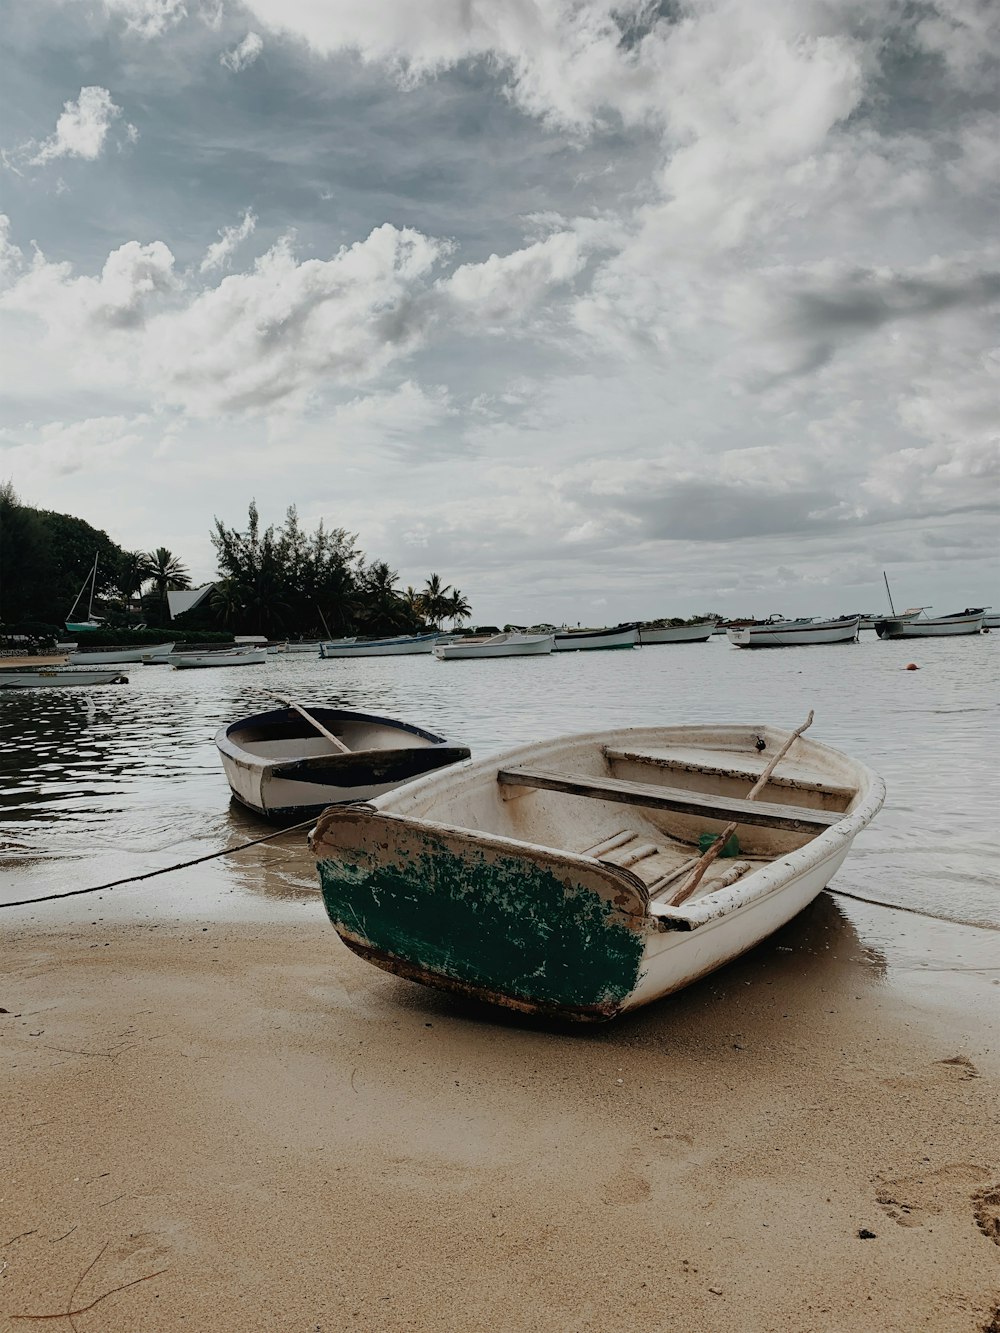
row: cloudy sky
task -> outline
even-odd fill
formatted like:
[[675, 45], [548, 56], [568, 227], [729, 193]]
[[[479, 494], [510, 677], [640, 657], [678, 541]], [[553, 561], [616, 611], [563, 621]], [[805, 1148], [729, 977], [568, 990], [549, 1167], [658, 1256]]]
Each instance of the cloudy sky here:
[[884, 605], [883, 568], [899, 605], [931, 603], [939, 612], [1000, 599], [996, 517], [1000, 455], [1000, 4], [975, 0], [316, 0], [5, 0], [0, 77], [0, 473], [29, 504], [80, 514], [127, 548], [171, 547], [200, 581], [213, 576], [212, 516], [241, 526], [252, 496], [270, 521], [295, 502], [303, 520], [345, 527], [416, 586], [435, 570], [466, 593], [477, 621], [606, 621], [699, 611], [833, 613]]

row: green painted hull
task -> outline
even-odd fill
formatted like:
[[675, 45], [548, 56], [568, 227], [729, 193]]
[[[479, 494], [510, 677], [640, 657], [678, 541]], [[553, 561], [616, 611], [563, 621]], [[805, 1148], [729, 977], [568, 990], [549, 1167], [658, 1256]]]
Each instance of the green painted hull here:
[[637, 983], [647, 930], [642, 894], [623, 875], [576, 866], [559, 852], [526, 855], [504, 839], [476, 838], [432, 824], [423, 827], [349, 809], [322, 817], [325, 828], [337, 823], [328, 841], [314, 835], [324, 902], [332, 923], [350, 947], [376, 965], [411, 979], [517, 1009], [594, 1020], [608, 1019], [617, 1014]]

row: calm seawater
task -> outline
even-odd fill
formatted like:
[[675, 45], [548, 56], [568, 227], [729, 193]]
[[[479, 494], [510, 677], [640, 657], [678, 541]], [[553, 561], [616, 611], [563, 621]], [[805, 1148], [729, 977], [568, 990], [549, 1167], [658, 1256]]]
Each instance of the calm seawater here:
[[[794, 727], [815, 709], [811, 735], [869, 763], [889, 787], [886, 807], [857, 842], [833, 886], [958, 922], [1000, 927], [1000, 887], [995, 850], [1000, 794], [997, 774], [1000, 751], [1000, 633], [951, 639], [881, 642], [868, 631], [858, 644], [747, 651], [733, 648], [721, 637], [699, 644], [441, 664], [430, 656], [324, 661], [304, 655], [273, 655], [263, 666], [179, 672], [165, 666], [124, 667], [129, 685], [75, 690], [50, 689], [0, 694], [0, 903], [106, 882], [209, 853], [270, 831], [231, 801], [212, 737], [222, 724], [272, 705], [270, 691], [308, 703], [368, 711], [420, 723], [481, 755], [538, 738], [611, 726], [731, 721]], [[314, 893], [314, 871], [300, 831], [201, 866], [103, 897], [94, 912], [112, 912], [124, 895], [141, 895], [146, 908], [173, 901], [180, 881], [205, 911], [239, 900], [265, 915]]]

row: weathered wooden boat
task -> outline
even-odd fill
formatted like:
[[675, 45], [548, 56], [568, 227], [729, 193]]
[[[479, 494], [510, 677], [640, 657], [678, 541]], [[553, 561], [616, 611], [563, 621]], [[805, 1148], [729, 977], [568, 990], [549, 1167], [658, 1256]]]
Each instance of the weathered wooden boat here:
[[166, 661], [176, 669], [233, 667], [265, 663], [267, 659], [266, 647], [254, 648], [239, 647], [234, 649], [229, 649], [211, 652], [176, 652], [167, 656]]
[[480, 638], [459, 638], [435, 644], [433, 651], [435, 658], [442, 661], [532, 655], [547, 655], [553, 651], [554, 635], [521, 633], [517, 632], [505, 632], [496, 635]]
[[74, 651], [69, 654], [68, 661], [70, 665], [86, 666], [109, 665], [120, 665], [143, 662], [164, 662], [174, 650], [175, 644], [171, 642], [154, 645], [132, 645], [112, 646]]
[[405, 655], [431, 652], [434, 643], [440, 636], [435, 632], [418, 635], [407, 635], [378, 639], [363, 639], [328, 641], [320, 644], [319, 653], [322, 658]]
[[264, 816], [277, 817], [318, 812], [333, 803], [371, 799], [431, 771], [470, 757], [467, 746], [455, 745], [425, 729], [393, 719], [323, 707], [304, 709], [292, 705], [243, 718], [222, 728], [215, 737], [232, 793], [238, 801]]
[[16, 689], [46, 687], [75, 687], [111, 684], [128, 684], [128, 677], [113, 669], [100, 670], [66, 667], [39, 667], [35, 668], [0, 668], [0, 689]]
[[[345, 944], [367, 960], [399, 976], [512, 1008], [585, 1020], [607, 1019], [680, 989], [758, 944], [813, 900], [842, 863], [856, 835], [871, 821], [885, 799], [883, 782], [870, 768], [824, 745], [767, 725], [622, 729], [564, 737], [456, 766], [361, 806], [328, 808], [310, 834], [328, 915]], [[709, 860], [717, 848], [733, 852], [735, 833], [739, 856]]]
[[638, 628], [634, 623], [601, 629], [564, 630], [555, 634], [554, 651], [568, 651], [631, 648], [637, 646], [639, 635]]
[[667, 643], [694, 642], [707, 642], [715, 630], [715, 620], [672, 626], [652, 625], [639, 627], [639, 643], [643, 646]]
[[[893, 639], [950, 636], [979, 633], [983, 627], [985, 608], [967, 608], [963, 611], [933, 618], [921, 614], [912, 619], [888, 617], [877, 622], [875, 628], [880, 639]], [[921, 608], [925, 611], [930, 608]]]
[[756, 648], [843, 643], [852, 642], [858, 638], [860, 616], [856, 615], [828, 621], [778, 622], [734, 628], [727, 631], [728, 639], [733, 645], [744, 648]]

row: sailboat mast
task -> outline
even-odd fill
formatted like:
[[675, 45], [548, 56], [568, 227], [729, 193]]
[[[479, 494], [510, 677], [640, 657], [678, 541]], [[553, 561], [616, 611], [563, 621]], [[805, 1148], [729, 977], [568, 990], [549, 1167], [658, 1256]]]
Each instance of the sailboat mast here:
[[885, 583], [891, 611], [893, 615], [895, 615], [894, 606], [887, 578], [886, 572], [883, 570], [883, 576]]
[[96, 574], [98, 563], [98, 555], [95, 551], [95, 557], [94, 564], [91, 576], [91, 587], [88, 611], [88, 620], [92, 619], [94, 594], [96, 586]]

